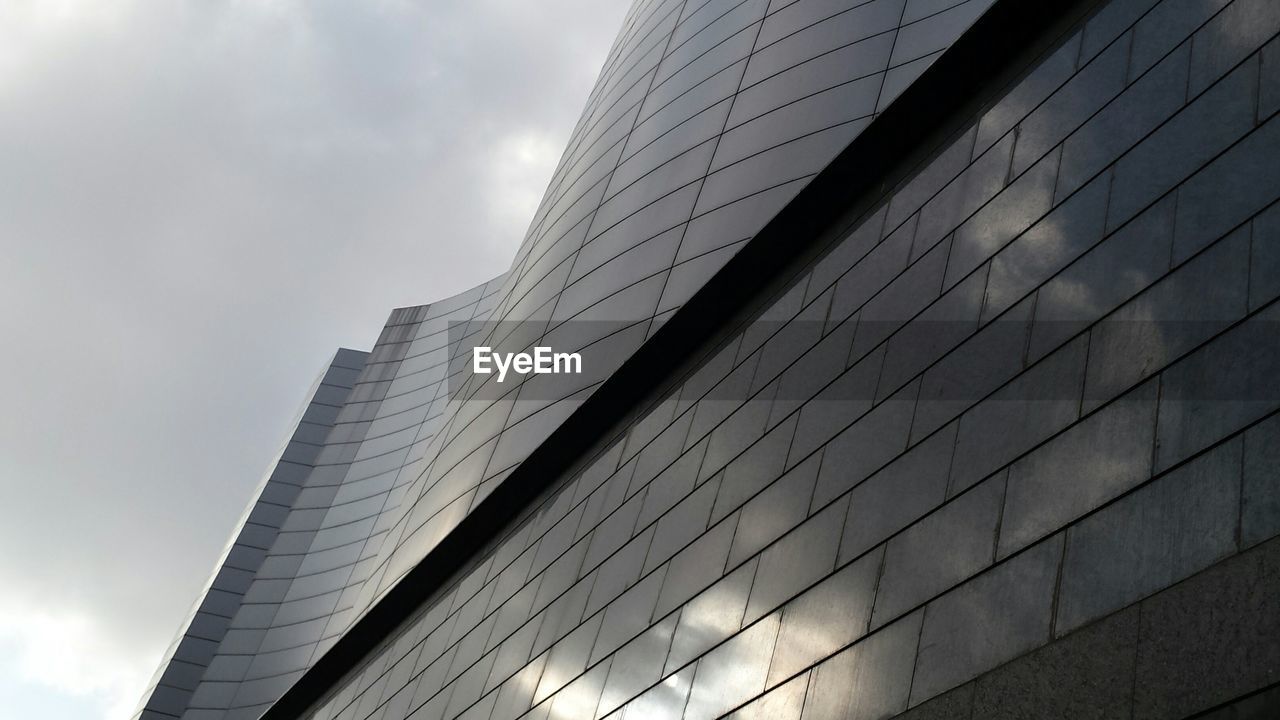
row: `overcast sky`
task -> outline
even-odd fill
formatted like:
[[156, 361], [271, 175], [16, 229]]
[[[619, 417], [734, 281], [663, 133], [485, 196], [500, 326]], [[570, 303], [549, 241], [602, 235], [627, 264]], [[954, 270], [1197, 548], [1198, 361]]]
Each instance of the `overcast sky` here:
[[0, 376], [7, 382], [0, 417], [0, 715], [48, 720], [126, 717], [210, 570], [316, 374], [337, 346], [369, 348], [391, 308], [452, 295], [507, 269], [629, 3], [625, 0], [227, 0], [0, 0]]

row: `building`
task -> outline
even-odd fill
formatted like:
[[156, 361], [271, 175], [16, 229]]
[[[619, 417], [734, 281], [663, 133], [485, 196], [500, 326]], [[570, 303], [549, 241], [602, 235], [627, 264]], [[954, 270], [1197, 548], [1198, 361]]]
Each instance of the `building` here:
[[[138, 708], [137, 718], [367, 720], [638, 718], [1275, 717], [1280, 696], [1280, 346], [1280, 4], [1266, 0], [635, 0], [511, 269], [487, 284], [441, 302], [394, 311], [371, 353], [339, 351], [316, 385], [288, 443]], [[540, 345], [582, 353], [582, 374], [508, 378], [472, 373], [472, 347], [516, 351]]]

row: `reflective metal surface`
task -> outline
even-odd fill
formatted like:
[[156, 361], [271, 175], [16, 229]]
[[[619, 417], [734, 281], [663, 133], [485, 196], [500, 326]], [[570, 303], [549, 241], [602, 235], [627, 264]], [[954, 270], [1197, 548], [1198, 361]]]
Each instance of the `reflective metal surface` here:
[[[1103, 2], [1053, 39], [894, 185], [879, 188], [866, 209], [747, 322], [593, 451], [464, 557], [460, 568], [305, 713], [310, 720], [720, 717], [879, 718], [945, 708], [964, 714], [1048, 716], [1054, 698], [1076, 715], [1189, 716], [1274, 683], [1275, 647], [1240, 626], [1280, 627], [1280, 526], [1270, 449], [1277, 444], [1280, 263], [1274, 262], [1280, 185], [1280, 141], [1276, 4], [1260, 0]], [[238, 537], [268, 533], [226, 564], [141, 711], [142, 717], [257, 718], [487, 497], [731, 257], [991, 4], [980, 0], [638, 1], [631, 11], [509, 273], [442, 303], [396, 311], [337, 414], [307, 464]], [[465, 371], [470, 342], [515, 352], [550, 339], [601, 350], [599, 374], [576, 386], [526, 380], [507, 387]], [[1205, 693], [1192, 696], [1167, 679], [1200, 673]], [[206, 670], [185, 672], [178, 660], [199, 655]], [[1103, 674], [1133, 681], [1085, 683]]]

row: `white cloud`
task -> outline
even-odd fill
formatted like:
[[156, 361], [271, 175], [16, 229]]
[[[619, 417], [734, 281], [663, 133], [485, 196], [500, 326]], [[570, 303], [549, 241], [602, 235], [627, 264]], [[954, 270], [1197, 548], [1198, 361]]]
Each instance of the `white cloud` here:
[[490, 153], [491, 175], [490, 186], [494, 189], [489, 197], [495, 213], [509, 235], [522, 236], [543, 195], [546, 181], [553, 172], [563, 149], [561, 139], [530, 128], [519, 128], [500, 139]]
[[120, 720], [129, 716], [146, 685], [159, 658], [160, 652], [138, 653], [127, 640], [110, 631], [103, 619], [82, 609], [57, 607], [46, 600], [35, 602], [0, 597], [0, 651], [12, 675], [9, 680], [86, 700], [99, 710], [101, 720]]

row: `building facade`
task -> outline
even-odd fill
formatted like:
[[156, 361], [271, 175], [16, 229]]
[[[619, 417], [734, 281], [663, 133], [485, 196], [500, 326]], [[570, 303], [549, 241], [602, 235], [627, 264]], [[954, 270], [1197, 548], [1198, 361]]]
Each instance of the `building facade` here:
[[[441, 302], [393, 311], [373, 351], [337, 353], [134, 716], [142, 718], [364, 720], [707, 718], [1276, 717], [1280, 698], [1280, 204], [1280, 3], [1258, 0], [635, 0], [510, 270], [486, 284]], [[582, 353], [582, 374], [507, 377], [472, 372], [473, 347], [515, 352], [538, 346]]]

